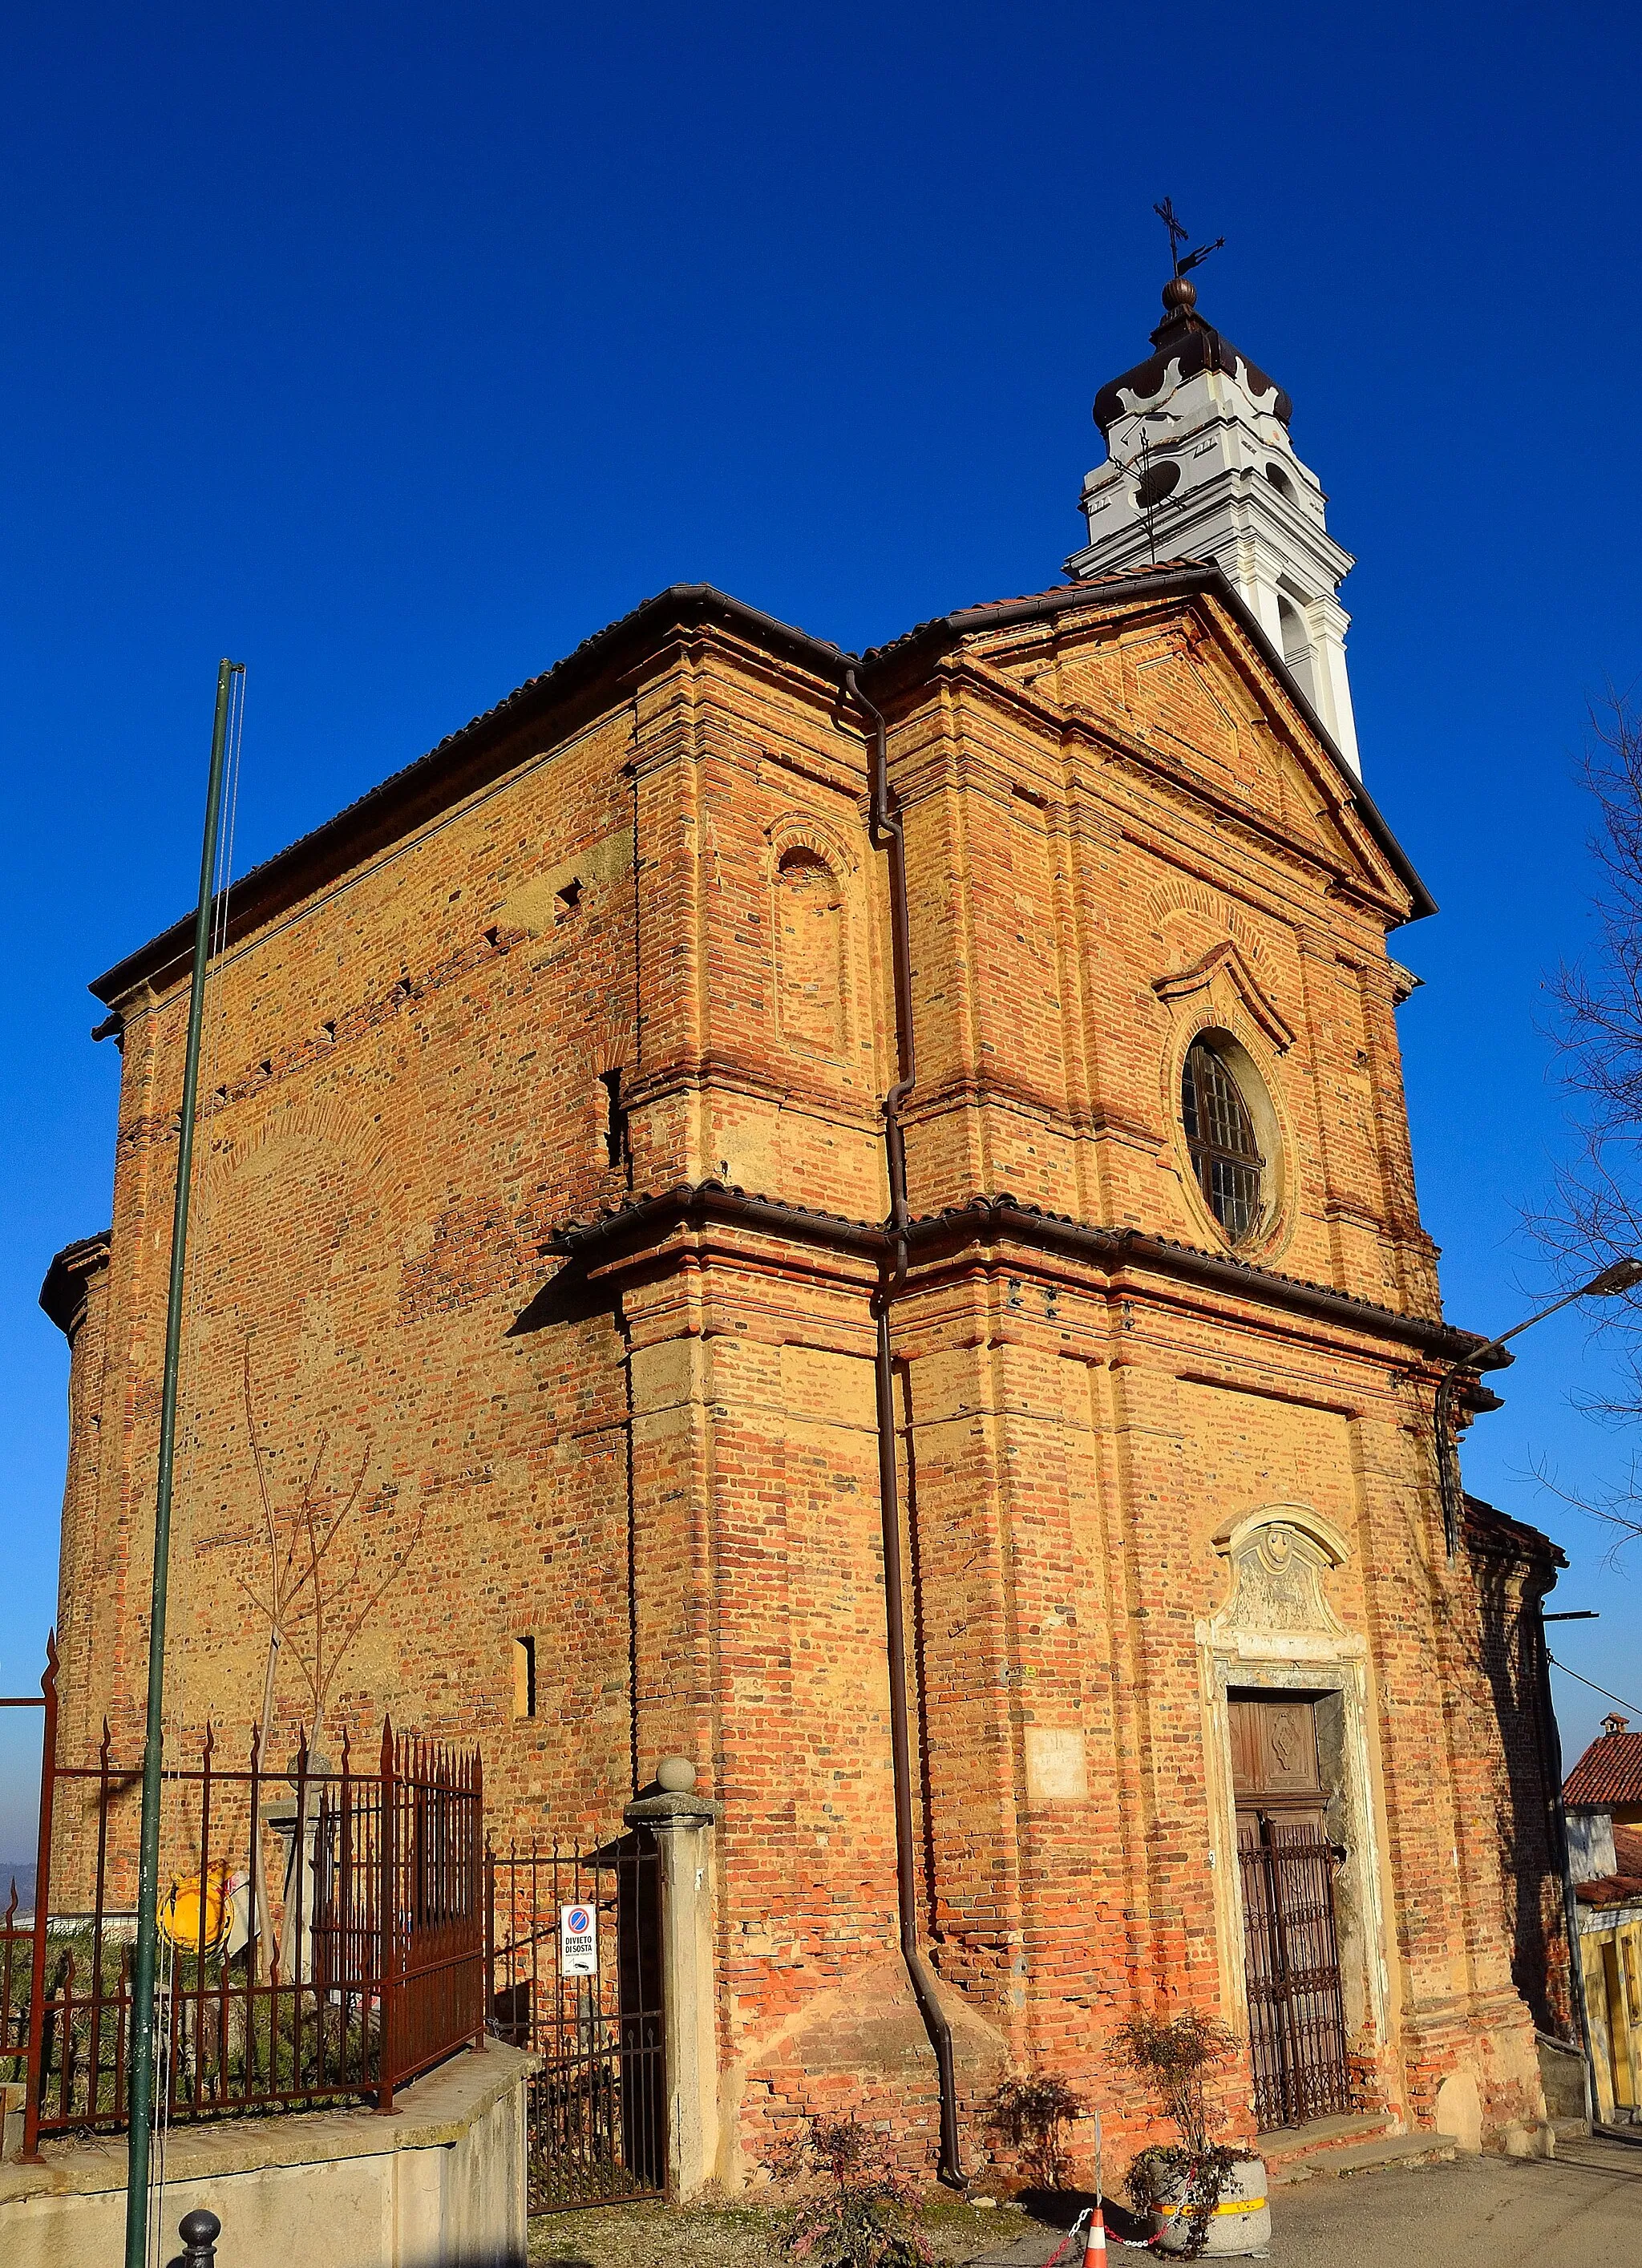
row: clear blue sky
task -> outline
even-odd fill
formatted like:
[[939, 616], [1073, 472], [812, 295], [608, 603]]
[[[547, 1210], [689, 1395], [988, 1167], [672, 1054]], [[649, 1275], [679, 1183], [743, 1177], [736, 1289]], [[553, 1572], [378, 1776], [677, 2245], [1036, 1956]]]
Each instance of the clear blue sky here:
[[[0, 1282], [0, 1690], [32, 1688], [53, 1607], [66, 1358], [34, 1299], [51, 1252], [108, 1219], [116, 1060], [89, 1042], [88, 978], [183, 909], [192, 893], [215, 662], [226, 651], [250, 664], [240, 864], [298, 834], [657, 587], [702, 577], [815, 632], [858, 647], [954, 605], [1044, 586], [1080, 536], [1078, 484], [1100, 452], [1088, 410], [1096, 386], [1143, 356], [1165, 268], [1152, 202], [1167, 191], [1196, 232], [1228, 240], [1200, 277], [1204, 311], [1292, 394], [1295, 443], [1330, 491], [1330, 526], [1352, 552], [1351, 666], [1367, 780], [1443, 908], [1394, 946], [1427, 983], [1402, 1013], [1422, 1197], [1454, 1320], [1491, 1330], [1519, 1320], [1538, 1284], [1516, 1226], [1564, 1134], [1538, 1020], [1543, 969], [1587, 936], [1586, 811], [1570, 777], [1587, 699], [1642, 674], [1641, 463], [1625, 422], [1642, 353], [1636, 271], [1641, 14], [1613, 7], [1174, 8], [336, 6], [34, 10], [10, 18], [5, 95], [4, 395], [4, 952]], [[1504, 1410], [1475, 1429], [1470, 1485], [1560, 1535], [1575, 1563], [1557, 1602], [1602, 1609], [1557, 1640], [1571, 1664], [1642, 1704], [1642, 1557], [1605, 1573], [1601, 1536], [1542, 1496], [1525, 1469], [1543, 1454], [1575, 1485], [1617, 1469], [1630, 1447], [1570, 1410], [1588, 1353], [1578, 1322], [1526, 1340]], [[1607, 1705], [1565, 1683], [1565, 1740], [1577, 1753]], [[0, 1805], [0, 1857], [22, 1831]]]

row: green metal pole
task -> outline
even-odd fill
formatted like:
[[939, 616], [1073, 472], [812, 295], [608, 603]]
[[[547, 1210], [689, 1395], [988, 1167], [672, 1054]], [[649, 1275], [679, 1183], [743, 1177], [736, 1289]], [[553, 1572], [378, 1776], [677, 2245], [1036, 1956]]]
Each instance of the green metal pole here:
[[133, 1970], [129, 2156], [125, 2255], [126, 2268], [145, 2268], [155, 2059], [155, 1988], [164, 1667], [169, 1541], [186, 1253], [199, 1062], [215, 880], [217, 845], [233, 678], [244, 668], [225, 659], [219, 666], [195, 926], [180, 1127], [160, 1419], [143, 1790], [136, 1940]]

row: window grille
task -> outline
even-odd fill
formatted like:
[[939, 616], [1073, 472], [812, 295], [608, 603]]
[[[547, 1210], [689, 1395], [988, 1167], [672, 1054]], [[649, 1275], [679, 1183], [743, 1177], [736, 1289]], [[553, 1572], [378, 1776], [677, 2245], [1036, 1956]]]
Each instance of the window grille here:
[[1246, 1237], [1257, 1226], [1262, 1211], [1263, 1166], [1248, 1108], [1226, 1063], [1208, 1041], [1197, 1040], [1189, 1049], [1182, 1074], [1182, 1115], [1192, 1165], [1205, 1200], [1229, 1238], [1235, 1241]]

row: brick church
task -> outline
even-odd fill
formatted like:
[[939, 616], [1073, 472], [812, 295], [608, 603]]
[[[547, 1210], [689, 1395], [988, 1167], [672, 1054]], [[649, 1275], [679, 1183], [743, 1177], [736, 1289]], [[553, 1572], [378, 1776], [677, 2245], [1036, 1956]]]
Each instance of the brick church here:
[[[952, 612], [858, 658], [701, 584], [655, 596], [235, 886], [210, 995], [168, 1658], [170, 1720], [248, 1727], [263, 1704], [261, 1491], [350, 1505], [371, 1605], [335, 1664], [321, 1739], [395, 1720], [481, 1743], [495, 1830], [608, 1836], [668, 1757], [707, 1827], [695, 2181], [753, 2179], [795, 2108], [856, 2103], [928, 2163], [984, 2156], [981, 2104], [1007, 2071], [1064, 2074], [1119, 2143], [1149, 2130], [1109, 2037], [1134, 2010], [1199, 2006], [1253, 2042], [1226, 2095], [1233, 2133], [1347, 2110], [1530, 2147], [1544, 2115], [1535, 2048], [1556, 1904], [1511, 1728], [1527, 1629], [1557, 1560], [1544, 1540], [1476, 1506], [1447, 1552], [1432, 1437], [1435, 1382], [1482, 1341], [1447, 1323], [1416, 1197], [1395, 1018], [1413, 984], [1387, 939], [1435, 909], [1360, 777], [1337, 586], [1350, 565], [1291, 440], [1288, 397], [1203, 318], [1177, 276], [1148, 357], [1098, 396], [1106, 459], [1082, 490], [1089, 539], [1051, 588]], [[59, 1255], [42, 1297], [73, 1343], [60, 1618], [65, 1742], [138, 1727], [190, 924], [179, 923], [96, 982], [122, 1054], [112, 1228]], [[1315, 1860], [1307, 2041], [1274, 2036], [1264, 1857], [1289, 1844]], [[286, 1664], [273, 1689], [279, 1740], [293, 1745], [314, 1703]]]

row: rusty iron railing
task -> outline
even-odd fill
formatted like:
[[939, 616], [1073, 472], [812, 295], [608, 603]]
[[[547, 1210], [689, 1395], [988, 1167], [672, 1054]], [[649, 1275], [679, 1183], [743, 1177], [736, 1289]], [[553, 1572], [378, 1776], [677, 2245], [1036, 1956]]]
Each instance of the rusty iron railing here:
[[[397, 1733], [386, 1719], [374, 1770], [358, 1771], [346, 1734], [336, 1769], [299, 1747], [287, 1771], [267, 1767], [254, 1730], [244, 1766], [225, 1767], [209, 1726], [191, 1764], [166, 1764], [159, 1976], [155, 2008], [159, 2115], [178, 2122], [362, 2096], [389, 2110], [397, 2089], [467, 2043], [483, 2045], [488, 2001], [482, 1773], [480, 1756]], [[134, 2009], [133, 1968], [140, 1765], [117, 1758], [107, 1723], [94, 1763], [68, 1764], [57, 1756], [55, 1646], [44, 1677], [40, 1856], [32, 1921], [0, 1926], [0, 2056], [20, 2066], [26, 2090], [24, 2155], [35, 2158], [42, 2136], [126, 2125]]]
[[46, 1887], [52, 1834], [52, 1765], [55, 1756], [58, 1710], [56, 1683], [58, 1660], [54, 1631], [48, 1635], [46, 1667], [39, 1696], [5, 1697], [0, 1706], [40, 1707], [43, 1712], [40, 1788], [33, 1914], [19, 1924], [16, 1883], [11, 1882], [4, 1924], [0, 1926], [0, 2071], [22, 2082], [25, 2094], [25, 2156], [36, 2157], [41, 2048], [40, 2029], [30, 2022], [30, 2014], [42, 2005], [46, 1954]]

